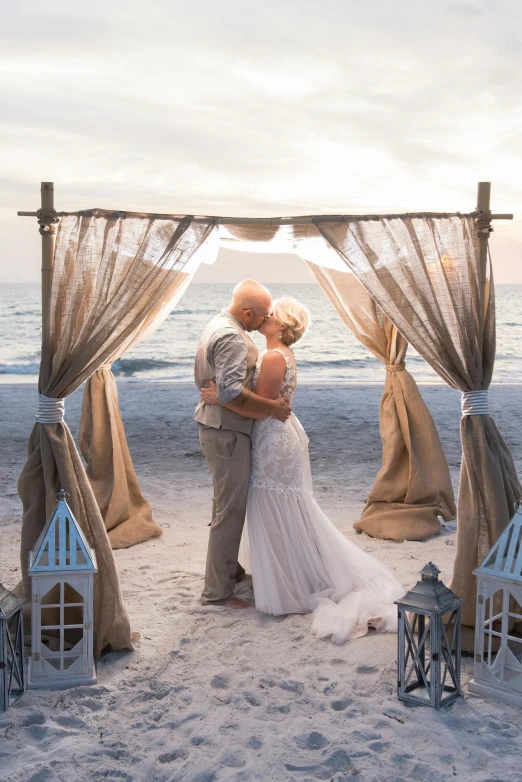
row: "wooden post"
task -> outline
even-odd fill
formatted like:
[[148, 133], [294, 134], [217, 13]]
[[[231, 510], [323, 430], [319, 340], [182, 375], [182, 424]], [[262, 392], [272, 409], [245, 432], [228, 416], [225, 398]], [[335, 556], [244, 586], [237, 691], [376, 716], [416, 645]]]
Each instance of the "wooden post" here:
[[[481, 220], [479, 215], [477, 222], [479, 234], [479, 259], [480, 291], [481, 311], [483, 315], [483, 321], [485, 321], [489, 297], [489, 286], [487, 277], [488, 244], [489, 234], [491, 229], [490, 224], [487, 219]], [[485, 218], [491, 217], [490, 204], [491, 182], [479, 182], [477, 192], [477, 212], [482, 213]]]
[[48, 322], [50, 299], [51, 281], [54, 259], [55, 237], [55, 227], [54, 222], [49, 222], [54, 212], [54, 182], [41, 182], [41, 191], [40, 230], [42, 237], [41, 296], [42, 304], [42, 341], [43, 339], [45, 326]]

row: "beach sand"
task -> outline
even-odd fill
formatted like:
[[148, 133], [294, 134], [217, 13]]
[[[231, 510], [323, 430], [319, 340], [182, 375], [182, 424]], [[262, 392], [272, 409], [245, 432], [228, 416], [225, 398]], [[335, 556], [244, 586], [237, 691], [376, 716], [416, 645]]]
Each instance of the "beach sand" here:
[[[472, 676], [472, 659], [463, 659], [464, 696], [446, 711], [402, 706], [396, 698], [396, 636], [372, 634], [339, 647], [310, 635], [310, 616], [267, 617], [252, 610], [242, 611], [200, 606], [212, 488], [191, 415], [198, 395], [192, 385], [161, 383], [120, 383], [120, 402], [131, 452], [142, 487], [164, 536], [115, 554], [124, 597], [134, 629], [142, 634], [137, 651], [106, 653], [98, 665], [98, 685], [62, 691], [29, 691], [18, 704], [0, 716], [0, 778], [8, 782], [44, 782], [58, 780], [136, 780], [206, 782], [217, 780], [350, 780], [387, 782], [393, 780], [473, 780], [477, 782], [522, 781], [522, 712], [514, 707], [468, 695], [465, 684]], [[450, 584], [457, 523], [447, 524], [440, 535], [424, 542], [393, 543], [356, 535], [353, 528], [380, 466], [381, 452], [378, 424], [379, 385], [301, 386], [293, 408], [309, 434], [316, 499], [338, 528], [359, 546], [389, 564], [405, 587], [412, 586], [424, 564], [432, 559], [442, 571], [441, 579]], [[36, 387], [18, 384], [0, 386], [1, 439], [0, 444], [0, 581], [12, 588], [19, 579], [19, 544], [21, 508], [15, 489], [36, 407]], [[459, 425], [460, 396], [443, 385], [425, 385], [420, 388], [437, 423], [457, 490], [460, 459]], [[522, 385], [492, 387], [490, 408], [522, 472]], [[82, 394], [78, 392], [66, 401], [66, 418], [74, 435], [77, 431]], [[249, 578], [238, 586], [237, 594], [253, 599]]]

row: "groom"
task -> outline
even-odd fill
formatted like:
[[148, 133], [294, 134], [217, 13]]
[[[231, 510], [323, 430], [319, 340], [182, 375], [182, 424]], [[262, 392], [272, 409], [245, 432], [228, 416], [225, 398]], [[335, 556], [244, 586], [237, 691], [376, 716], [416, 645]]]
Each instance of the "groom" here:
[[259, 351], [248, 333], [259, 329], [268, 317], [272, 300], [269, 291], [259, 283], [252, 280], [245, 280], [237, 285], [233, 292], [230, 304], [205, 327], [199, 343], [195, 361], [195, 379], [198, 389], [207, 386], [212, 379], [216, 382], [219, 405], [207, 405], [200, 401], [195, 410], [195, 419], [199, 425], [199, 440], [213, 479], [213, 494], [212, 517], [208, 548], [204, 590], [201, 599], [203, 605], [212, 604], [237, 609], [248, 608], [251, 604], [233, 595], [235, 582], [245, 573], [237, 561], [240, 542], [245, 519], [250, 472], [250, 435], [254, 419], [244, 417], [246, 413], [261, 413], [285, 421], [291, 413], [291, 407], [284, 397], [273, 400], [260, 397], [250, 390]]

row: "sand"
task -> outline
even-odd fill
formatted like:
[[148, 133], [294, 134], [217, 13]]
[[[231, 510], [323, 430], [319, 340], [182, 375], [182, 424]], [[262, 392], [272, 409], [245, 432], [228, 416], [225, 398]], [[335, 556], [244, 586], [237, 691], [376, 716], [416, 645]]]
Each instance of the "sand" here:
[[[309, 633], [309, 616], [271, 618], [250, 610], [241, 612], [199, 605], [211, 500], [210, 480], [191, 417], [197, 394], [189, 384], [120, 384], [121, 405], [130, 447], [143, 488], [165, 533], [161, 538], [114, 553], [133, 629], [141, 631], [141, 645], [134, 651], [105, 654], [98, 666], [98, 685], [62, 691], [32, 691], [0, 718], [0, 779], [10, 782], [97, 780], [210, 782], [214, 780], [350, 780], [387, 782], [393, 780], [474, 780], [478, 782], [522, 782], [522, 710], [468, 694], [465, 684], [473, 674], [471, 658], [463, 659], [464, 697], [445, 711], [403, 706], [396, 698], [396, 636], [373, 634], [341, 646], [317, 640]], [[393, 543], [356, 535], [353, 528], [380, 464], [381, 450], [378, 429], [379, 385], [301, 386], [293, 407], [309, 434], [316, 497], [327, 514], [350, 539], [391, 566], [405, 587], [411, 586], [425, 562], [432, 560], [441, 568], [443, 581], [450, 583], [455, 546], [455, 522], [448, 524], [440, 535], [424, 542]], [[11, 587], [19, 580], [18, 554], [21, 507], [15, 490], [36, 405], [34, 385], [0, 386], [1, 441], [0, 446], [0, 581]], [[425, 385], [421, 389], [439, 429], [457, 489], [459, 467], [459, 395], [445, 386]], [[490, 393], [492, 412], [522, 469], [521, 419], [522, 386], [495, 386]], [[82, 395], [78, 392], [66, 402], [66, 418], [74, 434], [77, 430]], [[247, 578], [236, 592], [252, 600], [251, 582]]]

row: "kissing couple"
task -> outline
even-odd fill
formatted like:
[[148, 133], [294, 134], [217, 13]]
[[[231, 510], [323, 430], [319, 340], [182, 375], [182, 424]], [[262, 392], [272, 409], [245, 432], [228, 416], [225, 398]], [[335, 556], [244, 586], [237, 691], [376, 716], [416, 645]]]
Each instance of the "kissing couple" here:
[[[237, 284], [228, 307], [211, 320], [202, 333], [195, 360], [195, 381], [202, 395], [195, 412], [201, 446], [213, 479], [212, 514], [202, 604], [238, 609], [252, 608], [251, 604], [234, 595], [234, 588], [245, 572], [237, 560], [242, 536], [252, 576], [256, 610], [273, 615], [314, 612], [311, 630], [318, 638], [329, 638], [337, 644], [366, 634], [369, 629], [395, 632], [398, 618], [393, 600], [403, 596], [404, 590], [388, 568], [350, 542], [323, 513], [313, 497], [307, 435], [291, 409], [297, 386], [297, 367], [292, 347], [305, 333], [310, 324], [310, 311], [290, 296], [273, 301], [270, 292], [257, 281], [247, 280]], [[266, 351], [260, 356], [250, 333], [257, 330], [266, 339]]]

